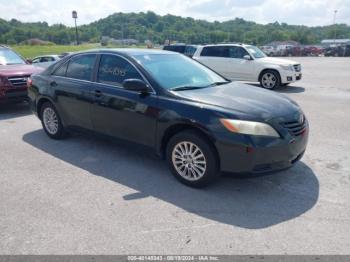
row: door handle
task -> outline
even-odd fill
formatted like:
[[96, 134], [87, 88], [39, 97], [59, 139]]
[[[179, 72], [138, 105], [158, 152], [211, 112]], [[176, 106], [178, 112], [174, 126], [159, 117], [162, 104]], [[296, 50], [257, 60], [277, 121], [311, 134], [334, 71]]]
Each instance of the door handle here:
[[52, 81], [51, 83], [50, 81], [50, 86], [55, 87], [57, 86], [57, 82], [56, 81]]
[[101, 98], [100, 97], [102, 96], [102, 92], [99, 90], [95, 90], [95, 97]]

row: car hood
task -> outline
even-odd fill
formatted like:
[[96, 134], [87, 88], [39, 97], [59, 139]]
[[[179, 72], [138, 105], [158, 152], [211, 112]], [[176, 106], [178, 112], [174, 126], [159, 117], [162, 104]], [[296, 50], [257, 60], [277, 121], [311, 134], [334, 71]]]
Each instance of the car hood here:
[[227, 110], [236, 115], [246, 117], [253, 119], [260, 119], [265, 120], [289, 116], [301, 111], [300, 107], [292, 100], [285, 96], [262, 88], [236, 82], [232, 82], [232, 83], [225, 85], [207, 88], [172, 92], [177, 96], [194, 101], [198, 103], [205, 104], [221, 108]]
[[297, 62], [292, 60], [286, 59], [277, 58], [269, 57], [263, 57], [265, 58], [256, 59], [259, 61], [265, 63], [281, 65], [290, 65], [301, 64]]
[[25, 64], [21, 65], [0, 65], [0, 76], [6, 76], [4, 77], [12, 76], [16, 76], [31, 75], [35, 73], [38, 73], [43, 71], [43, 68], [31, 65]]

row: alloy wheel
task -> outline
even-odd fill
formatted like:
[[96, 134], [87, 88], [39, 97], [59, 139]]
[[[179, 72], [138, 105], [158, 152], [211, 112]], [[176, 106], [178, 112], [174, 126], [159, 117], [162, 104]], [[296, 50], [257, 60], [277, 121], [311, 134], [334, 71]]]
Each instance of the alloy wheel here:
[[44, 109], [43, 114], [43, 122], [46, 129], [49, 134], [54, 135], [58, 132], [59, 125], [58, 120], [58, 118], [55, 111], [52, 108], [48, 107]]
[[177, 144], [174, 148], [172, 152], [172, 161], [173, 165], [178, 173], [185, 179], [189, 181], [196, 181], [202, 178], [205, 174], [207, 168], [207, 164], [205, 156], [200, 148], [196, 145], [194, 143], [185, 141], [186, 142], [181, 142]]

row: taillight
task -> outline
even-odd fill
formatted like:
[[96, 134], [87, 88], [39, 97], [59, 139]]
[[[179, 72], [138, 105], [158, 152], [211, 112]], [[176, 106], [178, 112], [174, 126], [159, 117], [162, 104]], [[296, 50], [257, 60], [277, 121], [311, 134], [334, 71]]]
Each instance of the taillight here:
[[30, 77], [27, 79], [27, 86], [28, 88], [32, 87], [33, 81]]

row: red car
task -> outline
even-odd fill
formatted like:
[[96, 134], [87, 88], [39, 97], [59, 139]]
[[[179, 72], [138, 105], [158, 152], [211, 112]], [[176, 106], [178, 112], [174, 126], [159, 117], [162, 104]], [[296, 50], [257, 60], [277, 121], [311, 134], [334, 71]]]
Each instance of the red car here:
[[42, 68], [31, 65], [24, 59], [18, 54], [12, 50], [8, 47], [0, 45], [0, 102], [8, 101], [12, 101], [16, 102], [23, 101], [27, 99], [27, 79], [34, 73], [38, 73], [44, 70]]

